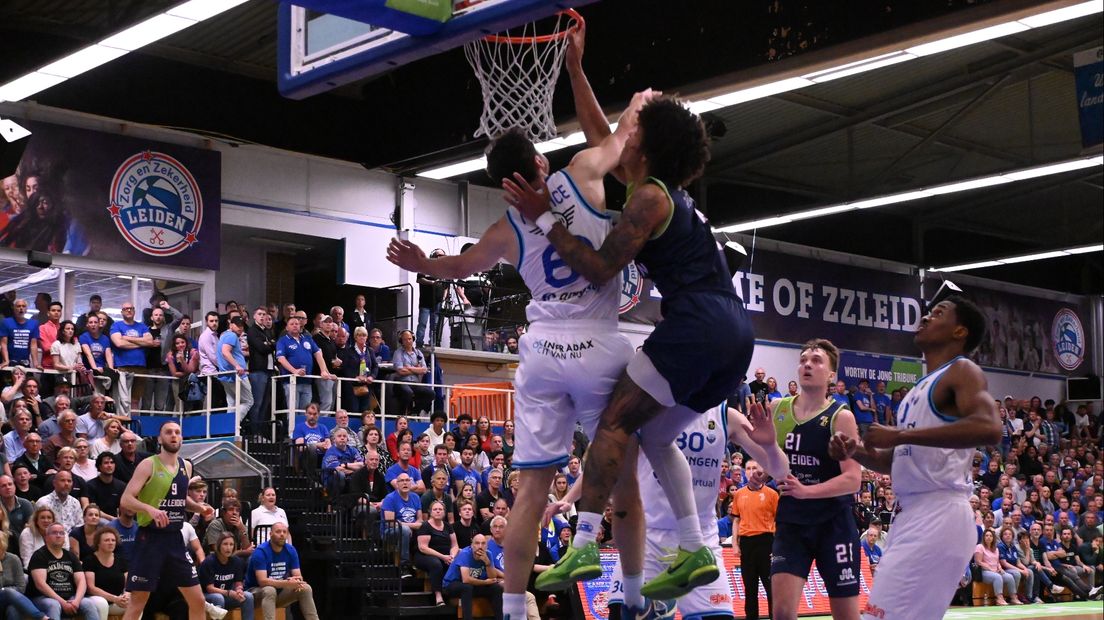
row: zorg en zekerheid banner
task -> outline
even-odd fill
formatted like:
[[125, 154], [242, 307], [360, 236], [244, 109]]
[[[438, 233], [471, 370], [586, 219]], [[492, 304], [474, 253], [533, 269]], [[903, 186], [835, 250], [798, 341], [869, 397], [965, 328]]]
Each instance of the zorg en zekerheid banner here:
[[4, 193], [0, 198], [0, 247], [93, 257], [108, 260], [137, 261], [212, 269], [219, 269], [221, 161], [219, 152], [82, 129], [20, 120], [32, 133], [16, 174], [3, 180]]

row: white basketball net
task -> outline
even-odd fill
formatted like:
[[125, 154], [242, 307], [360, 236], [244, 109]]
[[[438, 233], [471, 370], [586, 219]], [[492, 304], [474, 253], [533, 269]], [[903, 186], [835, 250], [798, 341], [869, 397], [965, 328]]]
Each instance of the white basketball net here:
[[[553, 96], [567, 48], [567, 37], [555, 37], [574, 22], [567, 14], [558, 14], [553, 21], [552, 30], [544, 30], [546, 22], [542, 22], [542, 32], [537, 32], [536, 23], [531, 23], [502, 34], [512, 37], [524, 37], [526, 42], [498, 42], [481, 38], [465, 45], [465, 54], [481, 85], [483, 104], [480, 126], [474, 135], [492, 138], [509, 129], [523, 128], [535, 142], [551, 139], [557, 135], [552, 109]], [[549, 42], [537, 42], [532, 40], [539, 35], [553, 35]]]

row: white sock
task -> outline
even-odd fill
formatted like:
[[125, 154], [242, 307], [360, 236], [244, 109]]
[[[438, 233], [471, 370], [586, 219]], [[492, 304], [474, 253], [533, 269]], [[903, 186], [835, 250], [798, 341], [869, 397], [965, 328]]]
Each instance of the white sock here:
[[623, 575], [623, 592], [624, 606], [636, 609], [643, 609], [645, 604], [644, 598], [640, 592], [643, 582], [643, 573], [635, 575]]
[[691, 516], [683, 517], [678, 520], [679, 534], [679, 547], [687, 551], [696, 551], [704, 546], [703, 535], [701, 529], [700, 522], [696, 514]]
[[525, 620], [527, 616], [526, 603], [526, 597], [524, 593], [504, 593], [502, 597], [502, 608], [504, 620]]
[[578, 512], [576, 532], [571, 545], [575, 548], [582, 548], [588, 544], [596, 541], [597, 534], [601, 528], [602, 519], [602, 515], [598, 513], [588, 512]]
[[674, 444], [650, 445], [645, 442], [642, 448], [658, 478], [667, 498], [672, 511], [678, 520], [680, 547], [689, 551], [695, 551], [705, 545], [703, 539], [694, 499], [692, 473], [684, 455]]

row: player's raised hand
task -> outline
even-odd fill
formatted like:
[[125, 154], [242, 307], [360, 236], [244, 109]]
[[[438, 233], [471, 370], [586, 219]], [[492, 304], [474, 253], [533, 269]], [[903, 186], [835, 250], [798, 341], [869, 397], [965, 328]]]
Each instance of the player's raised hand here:
[[859, 441], [855, 438], [848, 436], [841, 432], [836, 432], [831, 438], [829, 443], [828, 450], [829, 454], [833, 459], [842, 461], [853, 457], [859, 446]]
[[541, 523], [546, 526], [554, 517], [564, 513], [570, 509], [571, 505], [569, 502], [557, 501], [548, 504], [545, 508]]
[[892, 448], [899, 445], [901, 431], [894, 427], [885, 426], [875, 423], [868, 428], [863, 438], [863, 442], [866, 446], [876, 448]]
[[584, 51], [586, 29], [585, 22], [579, 22], [575, 27], [570, 30], [567, 36], [567, 42], [566, 61], [568, 68], [581, 68], [581, 64]]
[[502, 187], [506, 192], [505, 199], [507, 203], [515, 207], [526, 219], [534, 221], [542, 214], [551, 210], [551, 204], [550, 193], [543, 178], [538, 178], [535, 182], [531, 183], [524, 178], [520, 173], [514, 172], [514, 179], [506, 178], [502, 179]]
[[756, 401], [754, 397], [749, 396], [746, 401], [747, 419], [750, 424], [745, 429], [750, 439], [760, 446], [769, 447], [778, 441], [769, 408], [763, 403]]
[[387, 249], [387, 257], [388, 261], [406, 270], [418, 272], [424, 271], [423, 267], [428, 260], [427, 256], [419, 246], [408, 240], [393, 238], [390, 243]]

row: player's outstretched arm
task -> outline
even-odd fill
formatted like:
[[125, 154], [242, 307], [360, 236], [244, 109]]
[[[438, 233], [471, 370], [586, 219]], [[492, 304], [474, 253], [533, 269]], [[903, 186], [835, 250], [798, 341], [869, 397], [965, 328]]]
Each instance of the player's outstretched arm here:
[[[569, 174], [585, 188], [590, 190], [589, 195], [597, 195], [605, 190], [599, 186], [606, 174], [612, 173], [620, 182], [625, 183], [625, 178], [620, 163], [621, 153], [629, 137], [635, 132], [638, 122], [638, 116], [640, 109], [660, 93], [649, 89], [635, 93], [629, 105], [621, 114], [616, 130], [606, 135], [599, 143], [576, 154], [567, 167]], [[601, 122], [605, 122], [603, 115]]]
[[478, 242], [461, 255], [429, 258], [419, 246], [411, 241], [393, 238], [387, 249], [387, 259], [392, 263], [408, 271], [428, 274], [436, 277], [449, 279], [466, 277], [492, 268], [503, 258], [516, 265], [519, 251], [515, 235], [504, 216], [490, 226]]
[[[596, 284], [604, 283], [621, 272], [624, 267], [634, 259], [644, 245], [667, 219], [672, 207], [669, 196], [654, 184], [645, 184], [634, 192], [620, 219], [598, 250], [571, 234], [558, 220], [547, 229], [546, 236], [566, 263], [589, 281]], [[540, 224], [538, 218], [549, 209], [549, 192], [542, 179], [535, 185], [529, 183], [518, 173], [513, 181], [505, 178], [503, 185], [507, 192], [505, 197], [508, 203], [514, 206], [526, 217]]]
[[565, 65], [570, 79], [578, 121], [587, 141], [588, 146], [593, 147], [597, 146], [612, 133], [609, 124], [583, 69], [582, 62], [586, 33], [585, 24], [581, 24], [568, 37]]
[[778, 444], [771, 416], [771, 410], [750, 398], [748, 405], [749, 416], [734, 408], [728, 408], [729, 442], [737, 444], [749, 453], [752, 459], [756, 460], [771, 477], [777, 480], [784, 480], [790, 473], [789, 465], [784, 453]]
[[[1002, 428], [995, 402], [987, 390], [987, 382], [981, 368], [969, 361], [960, 361], [953, 364], [943, 376], [937, 389], [949, 391], [958, 420], [951, 424], [919, 429], [914, 428], [886, 427], [876, 424], [871, 426], [864, 438], [864, 443], [869, 447], [892, 449], [901, 444], [957, 449], [1000, 444]], [[935, 394], [938, 403], [941, 395]]]

